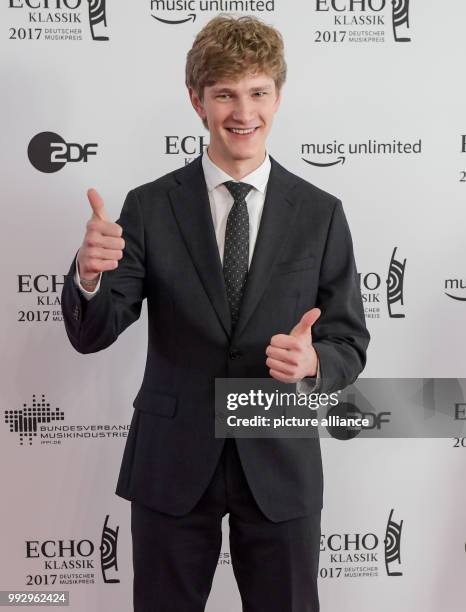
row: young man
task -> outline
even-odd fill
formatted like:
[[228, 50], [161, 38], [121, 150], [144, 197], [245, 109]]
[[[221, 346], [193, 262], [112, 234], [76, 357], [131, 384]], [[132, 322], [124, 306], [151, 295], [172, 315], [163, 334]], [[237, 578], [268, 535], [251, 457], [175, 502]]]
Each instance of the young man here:
[[209, 148], [190, 164], [129, 192], [117, 224], [108, 220], [102, 200], [93, 189], [88, 192], [93, 214], [63, 289], [62, 304], [67, 332], [72, 345], [81, 353], [103, 350], [140, 316], [142, 301], [147, 298], [149, 329], [147, 362], [143, 382], [137, 396], [116, 492], [131, 502], [135, 612], [199, 612], [204, 610], [220, 551], [222, 516], [229, 514], [231, 560], [245, 612], [316, 612], [318, 608], [317, 580], [323, 483], [320, 448], [318, 439], [219, 439], [214, 434], [214, 378], [273, 378], [312, 390], [317, 380], [321, 392], [341, 389], [354, 381], [363, 368], [368, 340], [349, 231], [340, 201], [286, 170], [266, 152], [265, 142], [280, 102], [286, 70], [280, 33], [254, 18], [219, 16], [210, 21], [197, 36], [187, 58], [186, 81], [191, 102], [210, 134]]

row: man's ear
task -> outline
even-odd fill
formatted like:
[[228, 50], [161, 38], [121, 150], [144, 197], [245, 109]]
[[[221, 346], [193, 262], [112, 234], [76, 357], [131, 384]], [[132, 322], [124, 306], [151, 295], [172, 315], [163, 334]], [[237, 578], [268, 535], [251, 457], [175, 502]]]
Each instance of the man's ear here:
[[282, 89], [280, 89], [280, 90], [277, 94], [276, 99], [274, 103], [274, 112], [277, 112], [279, 108], [281, 102], [282, 96]]
[[204, 119], [206, 115], [205, 112], [202, 102], [201, 102], [197, 93], [191, 86], [188, 86], [188, 91], [192, 106], [200, 117], [202, 119]]

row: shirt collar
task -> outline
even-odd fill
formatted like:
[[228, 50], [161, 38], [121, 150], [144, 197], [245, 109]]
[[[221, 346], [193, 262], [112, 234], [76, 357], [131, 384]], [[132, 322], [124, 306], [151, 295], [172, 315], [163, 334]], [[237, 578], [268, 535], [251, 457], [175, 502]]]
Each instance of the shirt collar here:
[[[223, 183], [230, 180], [235, 181], [235, 179], [230, 176], [213, 162], [208, 155], [207, 150], [204, 150], [202, 157], [202, 164], [208, 191], [210, 192]], [[249, 174], [242, 178], [241, 181], [250, 184], [264, 195], [270, 172], [271, 164], [268, 151], [266, 152], [265, 158], [261, 165]]]

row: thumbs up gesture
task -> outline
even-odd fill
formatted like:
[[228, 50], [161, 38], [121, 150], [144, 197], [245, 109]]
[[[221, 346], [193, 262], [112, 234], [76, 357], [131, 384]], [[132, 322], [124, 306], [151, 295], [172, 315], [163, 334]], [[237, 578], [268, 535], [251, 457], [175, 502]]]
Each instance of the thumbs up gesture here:
[[78, 271], [82, 282], [97, 280], [101, 272], [117, 268], [119, 260], [123, 257], [124, 241], [122, 237], [122, 227], [116, 223], [111, 222], [105, 210], [104, 203], [101, 197], [95, 189], [89, 189], [87, 195], [92, 211], [92, 215], [86, 226], [86, 231], [83, 242], [78, 253]]
[[273, 378], [286, 383], [295, 383], [308, 376], [315, 376], [317, 372], [318, 356], [312, 344], [312, 327], [322, 313], [319, 308], [313, 308], [305, 313], [289, 334], [279, 334], [272, 336], [270, 343], [267, 347], [266, 352], [267, 357], [266, 364], [269, 368], [270, 374]]

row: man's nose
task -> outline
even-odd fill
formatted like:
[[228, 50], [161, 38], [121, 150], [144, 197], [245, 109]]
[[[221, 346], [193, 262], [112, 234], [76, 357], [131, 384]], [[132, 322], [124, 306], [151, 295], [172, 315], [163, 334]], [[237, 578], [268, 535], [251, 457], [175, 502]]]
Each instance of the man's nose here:
[[242, 98], [238, 98], [236, 101], [235, 106], [233, 110], [232, 117], [235, 120], [244, 124], [246, 124], [251, 121], [255, 114], [254, 108], [254, 104], [252, 100]]

